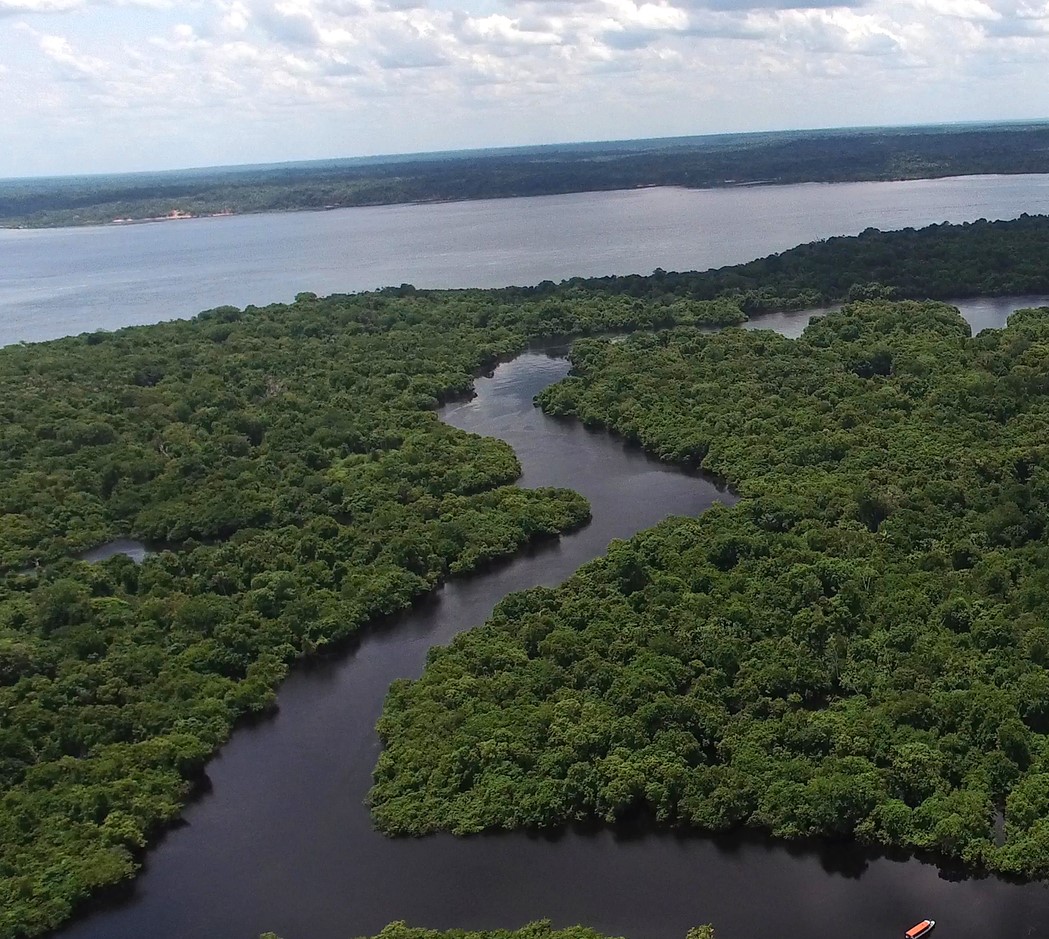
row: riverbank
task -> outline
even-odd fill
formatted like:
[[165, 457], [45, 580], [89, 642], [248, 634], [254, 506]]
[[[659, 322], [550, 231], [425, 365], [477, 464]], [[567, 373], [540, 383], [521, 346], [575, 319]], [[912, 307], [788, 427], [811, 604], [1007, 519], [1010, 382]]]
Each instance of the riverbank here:
[[543, 146], [261, 166], [231, 167], [77, 178], [0, 181], [0, 226], [36, 228], [162, 218], [401, 204], [421, 204], [675, 186], [702, 189], [804, 183], [915, 180], [992, 174], [1049, 173], [1049, 125], [1008, 123], [958, 126], [813, 130]]

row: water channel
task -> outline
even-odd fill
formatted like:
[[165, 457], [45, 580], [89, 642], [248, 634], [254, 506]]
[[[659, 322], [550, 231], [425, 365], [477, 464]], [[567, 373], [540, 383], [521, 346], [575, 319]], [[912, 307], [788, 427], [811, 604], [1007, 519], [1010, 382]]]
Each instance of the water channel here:
[[[717, 839], [653, 831], [570, 830], [553, 835], [501, 834], [466, 838], [387, 839], [372, 829], [364, 801], [379, 748], [373, 729], [389, 682], [421, 673], [428, 649], [483, 621], [504, 594], [538, 584], [555, 585], [605, 549], [610, 539], [628, 536], [670, 514], [696, 514], [733, 496], [710, 480], [657, 462], [614, 437], [545, 416], [531, 405], [535, 393], [568, 373], [563, 348], [527, 352], [476, 382], [476, 398], [444, 407], [441, 418], [462, 429], [503, 438], [515, 448], [524, 469], [521, 486], [569, 485], [589, 498], [595, 518], [587, 528], [477, 576], [451, 581], [429, 601], [386, 627], [367, 633], [350, 653], [300, 668], [283, 684], [277, 716], [239, 730], [208, 768], [210, 790], [186, 809], [184, 824], [166, 835], [124, 897], [82, 918], [60, 934], [69, 939], [252, 939], [270, 929], [289, 939], [343, 939], [372, 933], [394, 919], [435, 927], [493, 928], [549, 917], [558, 925], [581, 923], [633, 939], [681, 939], [692, 924], [714, 922], [719, 939], [763, 937], [887, 939], [926, 915], [937, 918], [940, 939], [1041, 936], [1049, 929], [1049, 890], [1043, 885], [1012, 885], [994, 878], [964, 879], [921, 860], [877, 857], [847, 846], [828, 844], [788, 845], [749, 835]], [[1015, 307], [1046, 302], [1047, 297], [965, 302], [962, 309], [975, 326], [999, 325]], [[808, 314], [755, 322], [793, 334]]]

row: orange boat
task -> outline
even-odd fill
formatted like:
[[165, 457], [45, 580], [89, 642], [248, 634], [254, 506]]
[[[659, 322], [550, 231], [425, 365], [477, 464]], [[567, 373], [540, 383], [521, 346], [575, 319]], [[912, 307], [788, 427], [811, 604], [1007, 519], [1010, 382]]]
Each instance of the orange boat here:
[[905, 939], [917, 939], [926, 935], [931, 932], [935, 925], [935, 920], [929, 919], [925, 919], [906, 931], [905, 935]]

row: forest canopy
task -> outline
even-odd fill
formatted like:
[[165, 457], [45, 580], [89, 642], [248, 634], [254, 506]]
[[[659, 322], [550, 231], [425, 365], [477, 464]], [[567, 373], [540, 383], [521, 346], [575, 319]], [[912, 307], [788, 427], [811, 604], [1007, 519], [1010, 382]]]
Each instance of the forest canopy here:
[[[699, 682], [700, 705], [657, 696], [622, 733], [606, 699], [619, 647], [600, 664], [593, 693], [564, 704], [563, 722], [585, 728], [554, 755], [537, 745], [497, 782], [451, 763], [464, 796], [436, 787], [420, 800], [399, 769], [418, 759], [393, 738], [411, 741], [445, 670], [470, 669], [458, 650], [438, 656], [421, 685], [395, 689], [383, 728], [391, 747], [379, 774], [375, 809], [395, 829], [553, 823], [576, 812], [617, 813], [637, 804], [637, 752], [646, 752], [645, 727], [668, 723], [655, 754], [680, 746], [683, 766], [697, 760], [687, 731], [715, 756], [729, 715], [799, 721], [828, 695], [881, 695], [857, 663], [924, 646], [926, 631], [912, 617], [946, 602], [894, 553], [879, 574], [880, 603], [904, 603], [913, 619], [882, 654], [852, 635], [882, 608], [850, 607], [868, 568], [838, 568], [836, 551], [879, 565], [897, 529], [916, 539], [911, 549], [959, 595], [934, 667], [944, 682], [943, 655], [970, 669], [975, 649], [995, 668], [977, 706], [951, 685], [957, 706], [1017, 719], [970, 736], [939, 720], [943, 695], [892, 703], [886, 718], [937, 767], [937, 797], [968, 800], [957, 850], [1009, 869], [1027, 869], [1039, 836], [1042, 650], [1036, 563], [1043, 501], [1037, 438], [1045, 361], [1038, 315], [1021, 316], [1006, 334], [970, 340], [955, 313], [940, 307], [863, 306], [814, 328], [802, 344], [734, 331], [712, 338], [700, 330], [743, 322], [746, 311], [812, 299], [1038, 290], [1049, 283], [1049, 218], [1026, 218], [829, 240], [728, 270], [484, 290], [431, 291], [405, 286], [322, 299], [305, 292], [292, 304], [210, 310], [195, 319], [0, 349], [0, 938], [13, 939], [52, 929], [98, 889], [133, 875], [148, 842], [177, 815], [206, 762], [241, 716], [267, 709], [288, 666], [406, 607], [445, 579], [586, 522], [588, 505], [574, 492], [517, 489], [518, 463], [507, 445], [447, 428], [433, 413], [441, 400], [469, 392], [476, 371], [545, 337], [679, 326], [690, 331], [635, 338], [619, 351], [598, 341], [576, 345], [577, 377], [547, 395], [547, 408], [613, 427], [669, 458], [704, 463], [735, 480], [749, 508], [666, 525], [580, 575], [566, 591], [514, 598], [464, 648], [570, 597], [602, 637], [562, 629], [562, 611], [535, 614], [555, 627], [533, 688], [542, 722], [547, 674], [569, 686], [622, 622], [624, 650], [653, 645], [652, 675], [624, 677], [614, 694], [638, 702], [668, 674], [692, 682], [692, 656], [724, 671]], [[749, 820], [787, 832], [818, 827], [745, 801], [714, 809], [761, 740], [710, 770], [698, 794], [683, 802], [672, 771], [651, 801], [674, 817], [713, 827]], [[779, 594], [782, 557], [798, 558], [798, 621], [751, 622], [743, 605]], [[912, 793], [901, 795], [900, 823], [870, 822], [871, 837], [924, 845], [938, 839]], [[669, 638], [630, 607], [677, 611], [686, 591], [696, 615], [674, 612], [684, 630], [718, 609], [710, 629]], [[141, 566], [122, 556], [87, 564], [82, 552], [119, 536], [141, 539], [153, 550]], [[1007, 805], [1011, 842], [995, 854], [984, 845], [986, 797]], [[907, 470], [918, 497], [879, 470], [867, 435], [895, 443], [893, 472]], [[499, 638], [492, 662], [513, 683], [525, 661], [515, 635]], [[860, 757], [877, 800], [884, 794], [884, 756], [845, 749], [839, 757]], [[541, 768], [548, 790], [524, 793], [513, 814], [492, 793], [514, 793]], [[763, 630], [758, 659], [741, 671], [745, 630]], [[973, 452], [945, 469], [927, 461], [971, 439]], [[816, 749], [792, 768], [798, 786], [818, 777]], [[613, 754], [623, 778], [608, 790], [594, 766]], [[493, 737], [516, 759], [520, 727]], [[913, 535], [925, 514], [947, 534]], [[680, 558], [662, 558], [664, 539], [680, 537]], [[803, 382], [837, 390], [826, 401]]]
[[669, 272], [658, 270], [650, 275], [630, 275], [568, 280], [558, 288], [646, 298], [673, 296], [692, 299], [733, 298], [747, 314], [810, 307], [854, 299], [947, 299], [973, 296], [1049, 294], [1049, 217], [1023, 215], [1013, 220], [930, 225], [923, 228], [884, 232], [870, 227], [858, 235], [834, 237], [809, 243], [750, 262], [701, 272]]
[[[447, 578], [584, 523], [590, 514], [584, 498], [566, 490], [516, 488], [519, 464], [508, 445], [450, 428], [433, 413], [440, 400], [469, 391], [475, 371], [542, 335], [674, 322], [735, 322], [743, 317], [735, 303], [507, 299], [498, 303], [478, 292], [429, 294], [401, 289], [322, 300], [305, 293], [293, 304], [246, 310], [219, 308], [187, 321], [0, 349], [0, 937], [30, 936], [58, 925], [93, 890], [131, 875], [144, 847], [161, 825], [175, 818], [202, 766], [241, 715], [266, 709], [291, 661], [355, 634], [363, 625], [403, 609]], [[143, 539], [156, 550], [141, 566], [121, 555], [97, 565], [76, 558], [81, 551], [120, 535]]]
[[[956, 310], [938, 303], [859, 301], [812, 323], [798, 341], [764, 331], [678, 329], [618, 344], [584, 339], [573, 347], [574, 375], [539, 396], [546, 411], [612, 429], [663, 458], [702, 467], [728, 479], [744, 497], [733, 508], [714, 508], [697, 519], [673, 519], [612, 547], [559, 588], [539, 588], [505, 598], [488, 624], [433, 652], [422, 679], [393, 686], [378, 728], [385, 743], [371, 798], [379, 826], [392, 833], [558, 826], [578, 819], [618, 820], [644, 813], [664, 824], [718, 831], [749, 825], [788, 839], [818, 835], [935, 852], [980, 867], [1022, 876], [1049, 877], [1049, 515], [1049, 309], [1018, 311], [1005, 329], [973, 336]], [[1004, 838], [994, 838], [997, 811], [1004, 812]]]

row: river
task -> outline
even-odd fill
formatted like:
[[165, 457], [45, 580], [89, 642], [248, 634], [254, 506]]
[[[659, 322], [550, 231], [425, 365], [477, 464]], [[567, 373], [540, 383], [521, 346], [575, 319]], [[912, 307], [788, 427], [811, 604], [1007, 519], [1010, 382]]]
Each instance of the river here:
[[[451, 581], [429, 601], [380, 630], [368, 631], [350, 653], [297, 668], [281, 688], [277, 715], [239, 730], [208, 768], [211, 789], [184, 812], [185, 823], [165, 836], [125, 896], [63, 930], [64, 939], [251, 939], [270, 929], [289, 939], [343, 939], [372, 933], [393, 919], [434, 927], [495, 928], [548, 917], [558, 925], [581, 923], [633, 939], [682, 939], [690, 925], [713, 921], [719, 938], [888, 939], [927, 915], [939, 920], [938, 936], [958, 939], [1044, 935], [1049, 924], [1049, 889], [1040, 884], [1017, 886], [992, 878], [964, 880], [916, 859], [893, 860], [834, 844], [789, 845], [750, 835], [716, 839], [653, 831], [572, 830], [554, 835], [502, 834], [465, 838], [386, 839], [372, 829], [364, 802], [379, 747], [373, 728], [391, 680], [420, 675], [428, 649], [485, 620], [495, 603], [512, 590], [560, 582], [586, 561], [603, 553], [610, 538], [625, 537], [671, 514], [696, 514], [733, 497], [708, 479], [659, 463], [614, 437], [544, 415], [531, 405], [535, 393], [568, 373], [562, 348], [527, 352], [476, 382], [476, 398], [444, 407], [441, 418], [465, 430], [499, 437], [511, 443], [523, 464], [522, 486], [566, 485], [585, 493], [593, 508], [590, 526], [476, 576]], [[973, 324], [1000, 325], [1010, 309], [1046, 298], [964, 301], [963, 311]], [[786, 333], [811, 314], [790, 314]], [[773, 317], [753, 325], [777, 325]]]
[[1049, 176], [976, 176], [886, 183], [813, 184], [702, 190], [664, 188], [427, 205], [411, 205], [188, 220], [149, 224], [26, 231], [0, 230], [0, 345], [189, 316], [221, 304], [247, 305], [291, 300], [298, 291], [347, 292], [409, 282], [421, 287], [501, 286], [594, 275], [708, 268], [743, 262], [816, 239], [857, 232], [868, 226], [886, 229], [1049, 212]]

